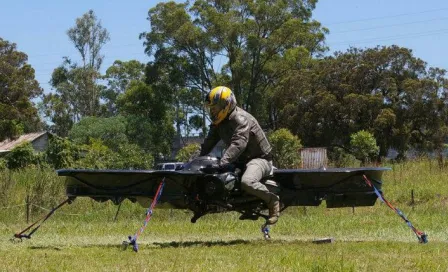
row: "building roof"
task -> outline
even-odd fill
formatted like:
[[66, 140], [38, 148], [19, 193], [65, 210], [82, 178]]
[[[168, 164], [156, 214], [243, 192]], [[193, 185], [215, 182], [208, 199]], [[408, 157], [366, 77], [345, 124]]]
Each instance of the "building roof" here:
[[32, 142], [48, 132], [44, 131], [42, 132], [38, 132], [21, 135], [20, 137], [14, 140], [8, 139], [1, 142], [0, 143], [0, 153], [7, 152], [11, 151], [13, 148], [26, 141]]
[[204, 140], [204, 137], [198, 136], [191, 136], [187, 137], [183, 137], [182, 140], [184, 144], [184, 145], [195, 144], [202, 144]]
[[187, 145], [194, 144], [202, 144], [204, 137], [198, 136], [176, 136], [173, 141], [172, 144], [172, 149], [174, 150], [178, 150]]

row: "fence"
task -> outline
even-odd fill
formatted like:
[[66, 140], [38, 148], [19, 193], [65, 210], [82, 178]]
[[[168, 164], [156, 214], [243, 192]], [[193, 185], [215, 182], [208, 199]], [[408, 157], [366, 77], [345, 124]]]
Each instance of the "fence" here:
[[327, 168], [328, 161], [327, 156], [327, 152], [326, 148], [304, 148], [300, 150], [301, 154], [301, 168], [308, 169]]

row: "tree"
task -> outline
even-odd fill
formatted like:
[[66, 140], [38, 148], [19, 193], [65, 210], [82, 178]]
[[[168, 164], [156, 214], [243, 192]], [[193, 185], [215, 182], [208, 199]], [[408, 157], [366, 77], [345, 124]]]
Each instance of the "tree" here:
[[[287, 75], [279, 88], [275, 90], [272, 101], [275, 107], [274, 119], [278, 126], [286, 127], [303, 140], [304, 145], [311, 146], [342, 147], [349, 150], [350, 135], [361, 130], [373, 132], [380, 147], [378, 158], [385, 157], [390, 148], [398, 149], [401, 159], [410, 147], [427, 150], [434, 150], [435, 146], [441, 147], [445, 135], [442, 128], [446, 125], [447, 99], [447, 82], [444, 69], [426, 68], [426, 63], [412, 55], [412, 50], [395, 46], [364, 49], [350, 48], [345, 53], [337, 52], [334, 56], [313, 60], [308, 70], [301, 70]], [[439, 142], [435, 145], [429, 144], [435, 141]]]
[[56, 169], [66, 168], [73, 167], [76, 161], [80, 158], [81, 154], [81, 150], [80, 146], [75, 144], [71, 142], [66, 138], [62, 138], [57, 136], [53, 136], [49, 138], [49, 142], [47, 147], [45, 151], [47, 162], [51, 165]]
[[67, 99], [63, 99], [60, 94], [49, 93], [49, 94], [43, 96], [43, 99], [39, 106], [39, 109], [43, 116], [46, 116], [50, 121], [51, 119], [52, 124], [48, 125], [48, 129], [54, 133], [55, 135], [59, 135], [61, 137], [66, 137], [76, 120], [72, 108], [68, 103], [64, 102]]
[[142, 82], [133, 82], [126, 92], [118, 97], [117, 102], [119, 113], [127, 118], [127, 132], [128, 138], [132, 143], [136, 144], [145, 150], [150, 152], [156, 158], [169, 154], [174, 133], [174, 129], [172, 123], [172, 114], [169, 107], [164, 101], [164, 93], [160, 89], [154, 88]]
[[117, 151], [118, 146], [124, 144], [128, 144], [127, 130], [126, 132], [127, 125], [127, 121], [125, 117], [121, 116], [117, 116], [115, 117], [106, 118], [96, 117], [84, 117], [81, 121], [74, 125], [70, 131], [68, 136], [75, 144], [80, 145], [85, 145], [89, 143], [91, 138], [101, 140], [103, 144], [110, 148], [112, 150]]
[[[228, 85], [235, 93], [240, 105], [249, 111], [262, 121], [269, 120], [270, 112], [266, 110], [268, 103], [267, 91], [280, 80], [285, 71], [297, 66], [295, 60], [323, 52], [325, 48], [322, 44], [326, 30], [320, 27], [318, 22], [309, 20], [316, 1], [283, 0], [279, 1], [235, 1], [197, 0], [190, 6], [188, 2], [179, 4], [173, 2], [161, 3], [149, 11], [148, 18], [151, 24], [151, 30], [141, 35], [146, 41], [146, 50], [149, 55], [155, 57], [156, 61], [169, 55], [177, 56], [181, 61], [174, 62], [176, 66], [181, 65], [184, 72], [180, 86], [204, 94], [215, 85]], [[222, 65], [222, 69], [215, 67], [218, 57]], [[205, 113], [198, 108], [198, 114], [203, 115], [205, 132]], [[176, 69], [166, 69], [171, 72]]]
[[76, 19], [76, 25], [67, 31], [67, 34], [80, 54], [81, 58], [82, 64], [80, 65], [65, 57], [62, 64], [53, 71], [52, 77], [50, 82], [52, 86], [56, 91], [56, 94], [45, 95], [43, 99], [44, 102], [42, 111], [53, 123], [52, 130], [62, 136], [66, 136], [72, 124], [77, 123], [83, 116], [98, 116], [100, 112], [100, 94], [103, 88], [98, 82], [100, 78], [100, 69], [104, 56], [101, 55], [101, 50], [104, 45], [109, 39], [109, 34], [107, 30], [103, 28], [93, 11], [91, 9], [81, 17]]
[[[146, 71], [147, 84], [150, 84], [154, 89], [158, 89], [165, 94], [165, 103], [170, 104], [174, 112], [174, 120], [177, 134], [180, 138], [181, 134], [189, 135], [191, 124], [196, 129], [202, 129], [202, 134], [206, 133], [206, 127], [203, 125], [206, 121], [202, 102], [203, 100], [203, 94], [201, 89], [195, 87], [189, 88], [186, 86], [190, 74], [195, 72], [191, 72], [198, 69], [190, 64], [189, 65], [186, 57], [178, 56], [163, 50], [161, 54], [160, 51], [155, 61], [147, 64]], [[202, 120], [200, 127], [195, 127], [198, 123], [190, 123], [191, 118]]]
[[137, 81], [145, 82], [145, 65], [136, 60], [124, 61], [117, 60], [106, 70], [106, 74], [102, 78], [108, 81], [107, 88], [102, 91], [101, 96], [105, 101], [105, 115], [108, 117], [117, 115], [118, 113], [116, 102], [119, 95], [125, 92], [132, 82]]
[[20, 134], [39, 130], [41, 126], [37, 110], [34, 106], [32, 100], [42, 94], [43, 90], [40, 88], [39, 84], [35, 78], [34, 70], [27, 62], [28, 58], [26, 54], [17, 50], [16, 45], [0, 38], [0, 130], [0, 142], [7, 138], [14, 138], [20, 135]]
[[351, 149], [355, 157], [361, 161], [361, 165], [364, 166], [366, 162], [374, 158], [378, 155], [379, 149], [376, 143], [374, 135], [366, 131], [362, 130], [358, 132], [351, 135], [350, 138], [351, 138], [350, 143]]
[[102, 46], [110, 40], [109, 32], [101, 26], [101, 22], [97, 18], [93, 10], [89, 10], [88, 12], [82, 15], [82, 17], [76, 19], [76, 25], [67, 31], [68, 36], [80, 54], [83, 62], [83, 67], [89, 67], [95, 69], [97, 72], [100, 68], [104, 57], [101, 53]]
[[289, 0], [274, 1], [270, 0], [258, 1], [229, 1], [199, 0], [194, 3], [192, 10], [200, 27], [206, 30], [219, 54], [224, 55], [229, 61], [223, 65], [222, 73], [229, 78], [228, 84], [233, 89], [240, 104], [260, 120], [269, 120], [270, 112], [265, 108], [269, 105], [267, 92], [277, 84], [286, 72], [300, 65], [300, 58], [321, 54], [327, 49], [323, 46], [324, 36], [328, 29], [321, 28], [320, 23], [311, 19], [311, 15], [317, 1]]
[[[44, 96], [44, 102], [51, 101], [56, 99], [59, 102], [52, 104], [46, 104], [49, 114], [58, 115], [58, 108], [51, 108], [50, 105], [57, 105], [62, 102], [65, 106], [64, 112], [68, 115], [72, 123], [78, 122], [82, 117], [89, 116], [96, 116], [100, 113], [99, 104], [100, 93], [103, 87], [95, 82], [100, 75], [99, 72], [91, 67], [80, 67], [75, 63], [66, 58], [62, 65], [55, 69], [52, 74], [51, 84], [56, 90], [56, 94], [52, 94]], [[52, 120], [55, 124], [64, 126], [66, 124], [59, 124], [55, 121], [65, 121], [56, 119], [57, 120]]]
[[272, 151], [274, 158], [274, 166], [281, 168], [298, 168], [300, 161], [300, 155], [299, 151], [302, 147], [301, 141], [298, 137], [293, 135], [289, 130], [283, 128], [275, 131], [269, 134], [268, 139], [272, 146]]
[[384, 156], [388, 151], [391, 145], [391, 140], [393, 137], [393, 133], [397, 118], [393, 110], [389, 108], [384, 108], [386, 109], [382, 109], [375, 119], [373, 126], [374, 130], [374, 134], [376, 137], [379, 148], [379, 154]]

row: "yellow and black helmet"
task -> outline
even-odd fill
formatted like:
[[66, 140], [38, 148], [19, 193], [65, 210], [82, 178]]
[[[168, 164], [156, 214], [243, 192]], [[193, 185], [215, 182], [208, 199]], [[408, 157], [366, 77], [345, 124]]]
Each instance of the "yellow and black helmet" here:
[[236, 99], [232, 91], [228, 88], [224, 86], [218, 86], [210, 91], [207, 95], [205, 99], [205, 106], [210, 116], [212, 123], [216, 125], [223, 121], [228, 115], [236, 106]]

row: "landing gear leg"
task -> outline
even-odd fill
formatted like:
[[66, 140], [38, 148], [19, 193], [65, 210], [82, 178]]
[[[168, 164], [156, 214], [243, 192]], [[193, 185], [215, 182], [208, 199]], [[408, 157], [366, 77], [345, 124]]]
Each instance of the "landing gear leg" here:
[[197, 220], [201, 217], [205, 215], [205, 213], [199, 212], [194, 212], [194, 214], [190, 221], [192, 222], [190, 223], [196, 223]]

